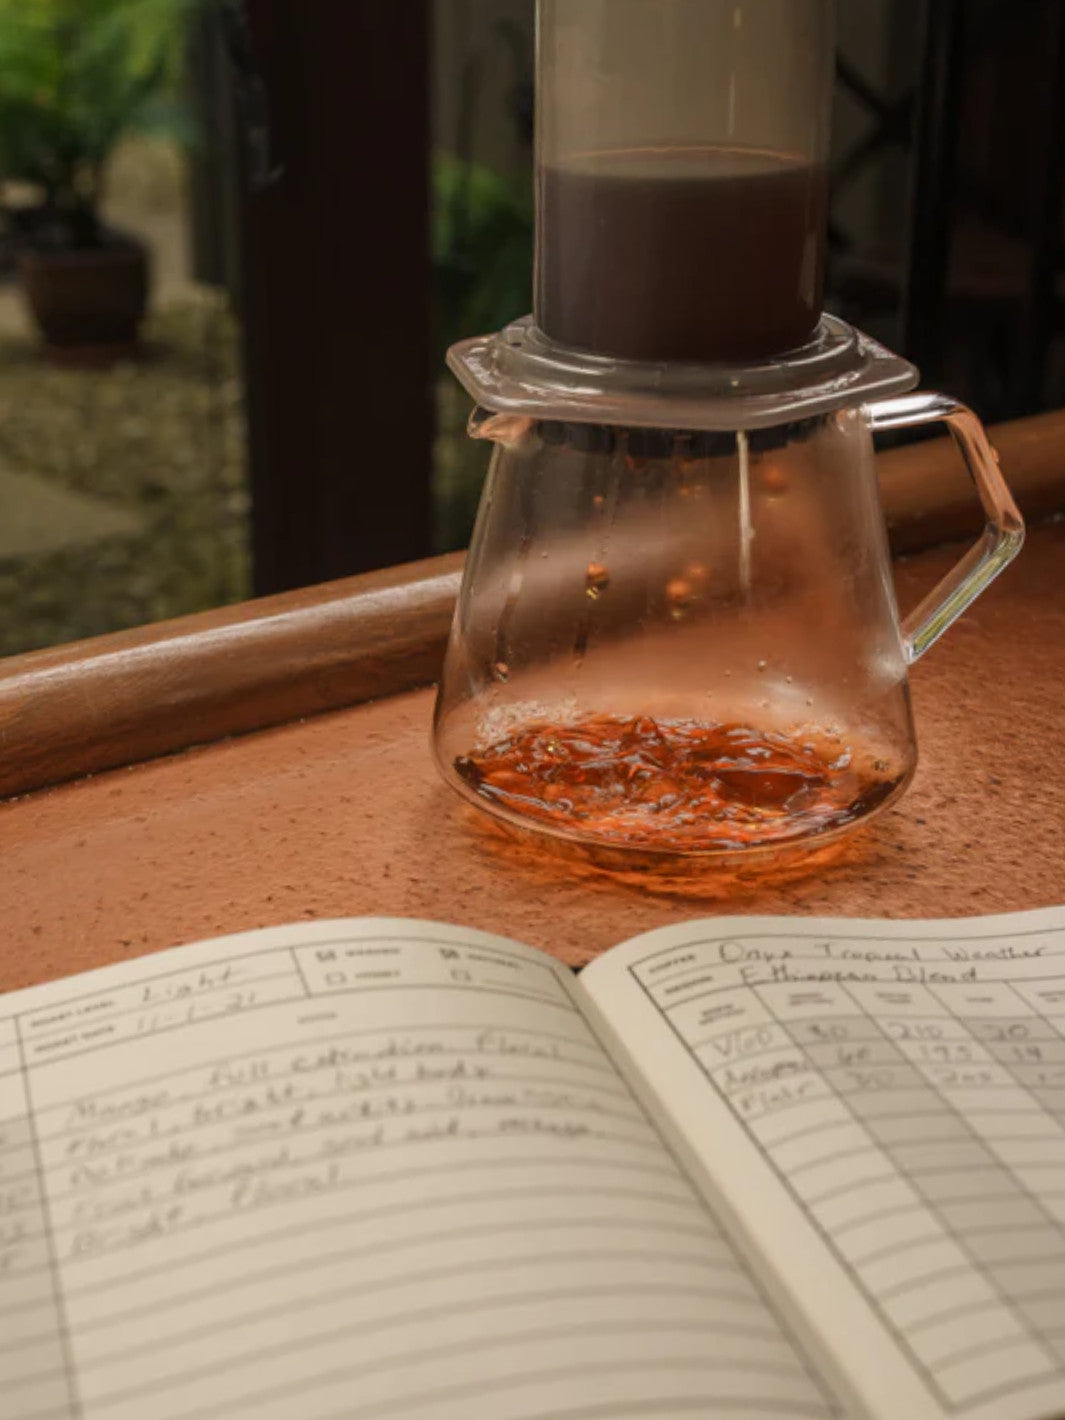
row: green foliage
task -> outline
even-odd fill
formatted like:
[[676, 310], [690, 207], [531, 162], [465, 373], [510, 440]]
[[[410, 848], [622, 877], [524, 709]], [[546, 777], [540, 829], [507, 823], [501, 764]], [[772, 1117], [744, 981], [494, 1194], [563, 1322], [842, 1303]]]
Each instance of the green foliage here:
[[433, 166], [433, 251], [436, 336], [440, 361], [447, 346], [464, 337], [491, 332], [530, 310], [531, 280], [534, 220], [531, 185], [512, 183], [488, 168], [441, 153], [435, 156]]
[[197, 0], [0, 0], [0, 180], [30, 183], [40, 190], [43, 208], [50, 214], [51, 239], [80, 246], [99, 240], [97, 213], [105, 163], [119, 138], [129, 131], [161, 131], [184, 136], [184, 120], [176, 98], [183, 23]]

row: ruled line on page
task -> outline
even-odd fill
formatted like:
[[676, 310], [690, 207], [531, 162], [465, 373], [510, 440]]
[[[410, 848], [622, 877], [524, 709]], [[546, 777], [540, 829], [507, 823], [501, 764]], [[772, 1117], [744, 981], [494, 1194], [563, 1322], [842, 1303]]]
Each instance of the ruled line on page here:
[[[286, 1267], [248, 1273], [225, 1284], [173, 1294], [170, 1301], [150, 1307], [135, 1307], [126, 1311], [79, 1322], [79, 1333], [86, 1334], [98, 1329], [108, 1331], [128, 1320], [142, 1319], [175, 1306], [193, 1305], [235, 1289], [258, 1286], [287, 1277], [293, 1269]], [[455, 1279], [525, 1267], [544, 1260], [543, 1251], [430, 1269], [423, 1269], [394, 1274], [386, 1281], [375, 1280], [374, 1291], [377, 1296], [388, 1290], [450, 1278]], [[593, 1251], [568, 1248], [558, 1259], [572, 1265], [597, 1261], [613, 1263], [670, 1264], [698, 1270], [701, 1261], [717, 1279], [723, 1270], [718, 1258], [702, 1260], [692, 1251], [672, 1252], [613, 1248]], [[700, 1288], [701, 1293], [727, 1304], [731, 1312], [748, 1305], [761, 1314], [762, 1303], [752, 1288], [730, 1288], [718, 1279], [713, 1285], [705, 1284]], [[370, 1248], [340, 1255], [343, 1261], [351, 1263], [388, 1252], [389, 1248]], [[324, 1301], [339, 1300], [344, 1292], [321, 1293]], [[309, 1259], [305, 1270], [315, 1273], [316, 1259]], [[468, 1229], [468, 1235], [483, 1237], [486, 1230]], [[424, 1243], [436, 1234], [430, 1234], [419, 1240]], [[408, 1248], [414, 1244], [405, 1243], [397, 1246]], [[449, 1235], [455, 1240], [459, 1233]]]
[[[274, 1244], [312, 1237], [317, 1233], [332, 1232], [348, 1224], [366, 1219], [366, 1212], [362, 1209], [308, 1221], [271, 1231], [270, 1238]], [[259, 1248], [263, 1235], [255, 1233], [239, 1240], [198, 1253], [183, 1249], [181, 1259], [173, 1265], [173, 1271], [194, 1270], [207, 1261], [231, 1257]], [[109, 1290], [145, 1281], [158, 1275], [156, 1266], [150, 1266], [87, 1284], [70, 1283], [65, 1289], [69, 1299], [98, 1298]], [[439, 1235], [435, 1228], [424, 1234], [411, 1234], [409, 1243], [402, 1240], [389, 1244], [377, 1244], [357, 1250], [352, 1256], [365, 1257], [409, 1246], [419, 1246]], [[557, 1167], [557, 1158], [523, 1159], [514, 1164], [507, 1160], [496, 1160], [484, 1165], [469, 1166], [472, 1171], [483, 1172], [485, 1168], [497, 1169], [517, 1166], [522, 1172], [539, 1167]], [[455, 1172], [455, 1166], [442, 1165], [429, 1169], [395, 1171], [375, 1181], [388, 1185], [404, 1178], [445, 1176]], [[493, 1229], [480, 1224], [466, 1229], [453, 1229], [453, 1237], [474, 1236], [484, 1232], [490, 1235]], [[522, 1225], [527, 1228], [552, 1228], [557, 1226], [556, 1220], [528, 1220]], [[615, 1227], [613, 1219], [605, 1219], [599, 1224], [594, 1220], [582, 1220], [582, 1226]], [[588, 1159], [572, 1159], [575, 1167], [587, 1167]], [[498, 1197], [501, 1193], [494, 1188], [487, 1197]], [[287, 1268], [278, 1269], [278, 1276], [283, 1276]], [[380, 1220], [386, 1212], [368, 1220]]]
[[[507, 1310], [539, 1302], [591, 1302], [616, 1296], [616, 1286], [561, 1286], [512, 1292], [486, 1293], [467, 1303], [448, 1303], [448, 1319], [488, 1312], [504, 1315]], [[281, 1305], [249, 1312], [225, 1324], [206, 1325], [171, 1333], [165, 1337], [136, 1347], [118, 1345], [113, 1353], [100, 1353], [80, 1368], [87, 1373], [122, 1361], [169, 1351], [172, 1347], [230, 1332], [238, 1332], [262, 1321], [287, 1314], [288, 1309]], [[378, 1313], [369, 1327], [360, 1323], [360, 1336], [431, 1322], [442, 1316], [442, 1309], [436, 1306], [424, 1308], [410, 1307], [391, 1313]], [[629, 1293], [632, 1297], [665, 1299], [683, 1297], [705, 1300], [722, 1300], [721, 1292], [712, 1288], [678, 1284], [658, 1285], [631, 1282]], [[766, 1321], [759, 1325], [730, 1318], [715, 1323], [715, 1337], [779, 1341], [779, 1331]], [[274, 1350], [274, 1354], [294, 1353], [311, 1345], [318, 1346], [348, 1339], [352, 1327], [343, 1324], [330, 1332], [319, 1332], [311, 1339]], [[357, 1287], [324, 1295], [316, 1300], [321, 1306], [360, 1295]], [[233, 1353], [225, 1364], [235, 1367], [250, 1363], [260, 1354], [258, 1347], [243, 1353]], [[460, 1276], [458, 1270], [435, 1274], [421, 1274], [402, 1281], [401, 1285]]]
[[[238, 1402], [242, 1408], [270, 1397], [299, 1394], [304, 1401], [313, 1389], [340, 1381], [346, 1382], [380, 1373], [405, 1371], [415, 1365], [451, 1359], [465, 1352], [483, 1357], [487, 1351], [502, 1347], [527, 1344], [534, 1340], [548, 1343], [570, 1337], [572, 1333], [568, 1327], [547, 1326], [540, 1329], [498, 1333], [474, 1339], [464, 1345], [430, 1346], [418, 1351], [403, 1352], [394, 1357], [378, 1357], [303, 1379], [296, 1385], [245, 1392]], [[92, 1404], [102, 1410], [120, 1401], [136, 1400], [165, 1393], [179, 1376], [171, 1378], [161, 1377], [148, 1385], [119, 1389], [98, 1395]], [[687, 1323], [673, 1320], [659, 1323], [642, 1321], [637, 1331], [642, 1338], [658, 1329], [672, 1337], [684, 1332], [706, 1337], [701, 1322]], [[807, 1379], [800, 1365], [760, 1361], [750, 1363], [751, 1373], [771, 1373], [797, 1382]], [[582, 1331], [584, 1341], [603, 1335], [612, 1339], [624, 1334], [627, 1329], [613, 1324], [607, 1326], [590, 1319]], [[227, 1413], [225, 1408], [218, 1407], [175, 1413], [170, 1420], [212, 1420]], [[730, 1357], [717, 1361], [704, 1351], [698, 1361], [707, 1370], [745, 1370]], [[257, 1352], [249, 1358], [234, 1357], [230, 1365], [238, 1366], [256, 1358]], [[202, 1375], [215, 1377], [226, 1368], [220, 1366], [207, 1369]], [[486, 1378], [483, 1384], [488, 1388], [499, 1383], [498, 1378]], [[407, 1405], [421, 1398], [416, 1395], [405, 1399]]]

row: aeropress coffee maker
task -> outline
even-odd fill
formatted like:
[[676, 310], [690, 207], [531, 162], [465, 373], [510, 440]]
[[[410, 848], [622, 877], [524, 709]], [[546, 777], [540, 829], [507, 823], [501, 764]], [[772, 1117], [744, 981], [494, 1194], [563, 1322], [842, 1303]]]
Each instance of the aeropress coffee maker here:
[[[951, 397], [914, 390], [917, 370], [822, 308], [834, 30], [833, 0], [539, 0], [535, 315], [451, 349], [448, 363], [476, 403], [469, 431], [495, 445], [458, 604], [435, 712], [434, 747], [444, 777], [470, 802], [510, 827], [611, 866], [652, 867], [756, 858], [823, 844], [894, 802], [913, 777], [917, 751], [906, 672], [1020, 550], [1024, 528], [979, 419]], [[909, 617], [899, 620], [875, 467], [874, 433], [942, 421], [948, 426], [988, 518], [983, 538]]]

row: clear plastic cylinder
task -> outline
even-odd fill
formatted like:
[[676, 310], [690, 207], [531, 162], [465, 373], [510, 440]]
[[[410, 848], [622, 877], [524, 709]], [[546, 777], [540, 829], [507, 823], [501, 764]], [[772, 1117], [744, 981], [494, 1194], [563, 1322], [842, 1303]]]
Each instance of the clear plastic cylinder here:
[[561, 345], [621, 359], [705, 363], [764, 359], [801, 346], [814, 335], [822, 310], [828, 152], [834, 67], [835, 0], [538, 0], [536, 320], [544, 334]]

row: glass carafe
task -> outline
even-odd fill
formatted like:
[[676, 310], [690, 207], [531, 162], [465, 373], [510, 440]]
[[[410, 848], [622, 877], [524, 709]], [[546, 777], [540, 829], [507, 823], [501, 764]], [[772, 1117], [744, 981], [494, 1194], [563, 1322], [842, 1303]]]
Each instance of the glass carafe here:
[[[439, 767], [460, 794], [506, 823], [579, 847], [657, 858], [761, 853], [824, 842], [888, 805], [909, 784], [917, 759], [906, 672], [1021, 546], [1022, 524], [978, 419], [944, 395], [919, 394], [844, 405], [747, 430], [665, 431], [479, 410], [472, 431], [496, 442], [440, 686], [434, 732]], [[873, 434], [880, 429], [945, 419], [975, 481], [988, 516], [985, 537], [921, 606], [900, 621], [875, 470]]]

